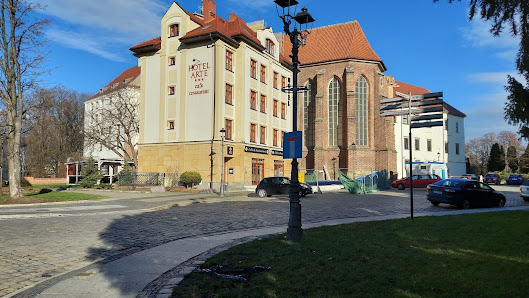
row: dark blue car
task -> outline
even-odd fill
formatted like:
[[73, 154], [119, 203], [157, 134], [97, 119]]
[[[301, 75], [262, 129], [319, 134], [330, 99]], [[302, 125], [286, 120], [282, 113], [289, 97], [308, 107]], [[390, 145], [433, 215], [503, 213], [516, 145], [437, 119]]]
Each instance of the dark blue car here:
[[450, 178], [431, 184], [427, 188], [427, 198], [435, 207], [441, 203], [459, 206], [460, 208], [467, 209], [475, 207], [483, 207], [488, 206], [501, 207], [505, 206], [506, 200], [505, 196], [500, 192], [498, 192], [488, 185], [478, 181], [458, 178]]
[[512, 174], [506, 179], [506, 183], [510, 185], [521, 185], [523, 183], [523, 179], [522, 175], [518, 174]]

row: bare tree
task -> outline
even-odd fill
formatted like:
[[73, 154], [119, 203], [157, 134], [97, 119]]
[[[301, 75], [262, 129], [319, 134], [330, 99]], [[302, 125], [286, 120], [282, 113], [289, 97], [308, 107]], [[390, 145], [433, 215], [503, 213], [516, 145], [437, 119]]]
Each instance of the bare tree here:
[[82, 157], [83, 142], [82, 129], [83, 131], [84, 99], [88, 98], [88, 94], [80, 93], [68, 90], [61, 86], [58, 86], [50, 89], [40, 89], [32, 94], [33, 95], [31, 99], [35, 104], [34, 108], [28, 113], [29, 117], [24, 120], [23, 127], [28, 130], [23, 134], [23, 139], [27, 146], [27, 170], [29, 175], [37, 177], [62, 177], [66, 176], [64, 163], [67, 162], [68, 157], [75, 156]]
[[43, 58], [41, 51], [44, 45], [43, 36], [43, 28], [50, 22], [47, 20], [37, 19], [32, 16], [40, 6], [31, 4], [23, 0], [1, 0], [0, 29], [0, 97], [5, 104], [7, 115], [7, 156], [9, 171], [10, 196], [15, 199], [22, 198], [21, 183], [21, 140], [22, 120], [27, 108], [23, 100], [24, 92], [34, 86], [38, 72], [42, 64]]
[[489, 158], [490, 152], [493, 144], [497, 142], [496, 140], [497, 138], [495, 133], [490, 132], [479, 138], [471, 139], [466, 145], [466, 153], [473, 168], [479, 169], [480, 173], [485, 173], [487, 170], [487, 165]]
[[116, 90], [103, 96], [96, 102], [89, 104], [85, 107], [85, 125], [84, 129], [85, 143], [85, 147], [91, 147], [102, 146], [113, 152], [125, 161], [133, 161], [137, 166], [137, 145], [139, 133], [139, 89], [132, 87], [127, 87]]
[[497, 136], [497, 140], [499, 144], [505, 148], [514, 147], [519, 151], [523, 151], [525, 149], [522, 145], [520, 140], [518, 136], [515, 132], [509, 131], [501, 131]]

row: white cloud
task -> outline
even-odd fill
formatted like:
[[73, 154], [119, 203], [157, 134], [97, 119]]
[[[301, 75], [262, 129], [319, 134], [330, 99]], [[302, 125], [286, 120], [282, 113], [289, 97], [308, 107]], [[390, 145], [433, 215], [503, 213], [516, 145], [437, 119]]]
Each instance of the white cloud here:
[[495, 36], [490, 32], [491, 24], [490, 22], [486, 22], [480, 19], [475, 19], [469, 22], [469, 27], [462, 29], [463, 33], [463, 37], [470, 42], [472, 46], [477, 47], [492, 47], [501, 49], [512, 48], [517, 48], [519, 44], [519, 40], [511, 35], [508, 31], [503, 31], [499, 36]]
[[85, 1], [57, 0], [47, 0], [45, 13], [61, 19], [69, 24], [96, 29], [96, 28], [130, 36], [134, 35], [149, 39], [159, 35], [159, 24], [161, 15], [167, 8], [157, 0], [107, 0], [103, 1], [99, 0]]
[[53, 29], [49, 29], [51, 30], [47, 30], [46, 34], [49, 40], [59, 43], [70, 48], [81, 50], [94, 54], [109, 60], [120, 62], [125, 62], [128, 60], [123, 57], [117, 54], [106, 46], [104, 42], [102, 42], [100, 37], [96, 39], [92, 39], [92, 37], [88, 36], [84, 36], [77, 32], [68, 31]]
[[510, 72], [492, 72], [476, 73], [468, 75], [469, 82], [470, 81], [476, 83], [487, 83], [500, 84], [505, 85], [507, 81], [507, 76], [509, 75], [514, 77], [518, 80], [520, 80], [523, 78], [518, 74], [517, 74], [515, 70]]
[[498, 133], [505, 130], [512, 131], [516, 131], [516, 127], [509, 125], [504, 119], [504, 108], [507, 97], [507, 92], [496, 92], [498, 93], [477, 95], [472, 100], [472, 104], [467, 106], [464, 111], [468, 117], [465, 120], [465, 132], [467, 141], [474, 138], [482, 137], [483, 134], [487, 132], [493, 132]]

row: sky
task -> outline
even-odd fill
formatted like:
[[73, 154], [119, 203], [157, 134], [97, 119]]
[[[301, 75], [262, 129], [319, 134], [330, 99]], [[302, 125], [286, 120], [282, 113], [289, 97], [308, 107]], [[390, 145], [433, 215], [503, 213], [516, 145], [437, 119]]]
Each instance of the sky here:
[[[508, 74], [520, 78], [516, 71], [515, 61], [520, 39], [512, 37], [507, 30], [499, 37], [495, 37], [488, 31], [491, 25], [478, 19], [468, 21], [468, 1], [449, 3], [445, 0], [435, 3], [431, 0], [389, 0], [369, 1], [347, 0], [299, 0], [298, 12], [304, 5], [315, 20], [314, 27], [319, 27], [357, 20], [361, 26], [371, 46], [387, 67], [386, 74], [394, 76], [396, 80], [419, 86], [434, 92], [444, 91], [444, 100], [467, 115], [465, 122], [466, 141], [481, 137], [488, 132], [517, 131], [516, 127], [508, 125], [503, 115], [507, 94], [504, 89]], [[41, 2], [45, 7], [40, 16], [54, 21], [44, 31], [48, 41], [47, 68], [52, 71], [44, 79], [48, 87], [62, 85], [69, 89], [94, 94], [125, 70], [137, 64], [137, 60], [128, 49], [132, 46], [159, 36], [161, 18], [174, 1], [162, 0], [99, 0], [83, 1], [61, 0], [46, 0]], [[277, 32], [282, 31], [282, 23], [278, 16], [273, 0], [216, 0], [217, 15], [225, 19], [229, 19], [229, 13], [235, 13], [248, 22], [263, 20]], [[181, 0], [177, 2], [185, 9], [191, 12], [199, 11], [201, 0]]]

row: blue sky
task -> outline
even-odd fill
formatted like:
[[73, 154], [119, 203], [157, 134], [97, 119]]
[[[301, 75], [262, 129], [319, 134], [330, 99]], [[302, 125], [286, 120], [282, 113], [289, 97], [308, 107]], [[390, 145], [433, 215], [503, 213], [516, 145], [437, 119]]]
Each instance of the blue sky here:
[[[391, 0], [369, 1], [347, 0], [299, 0], [301, 7], [306, 6], [316, 21], [313, 26], [318, 27], [355, 20], [359, 22], [371, 46], [383, 61], [388, 69], [385, 73], [395, 76], [396, 80], [427, 88], [433, 92], [444, 91], [444, 100], [468, 115], [465, 121], [466, 140], [479, 137], [488, 132], [516, 131], [515, 127], [508, 125], [503, 118], [503, 109], [507, 95], [504, 90], [507, 74], [516, 75], [515, 59], [519, 41], [506, 33], [501, 38], [493, 37], [488, 31], [490, 26], [480, 20], [468, 21], [468, 1], [447, 4], [447, 0], [440, 0], [437, 4], [429, 0]], [[46, 0], [45, 17], [54, 20], [46, 30], [46, 35], [49, 40], [49, 53], [47, 65], [52, 74], [44, 78], [49, 87], [60, 84], [70, 89], [94, 94], [123, 71], [137, 64], [137, 60], [128, 49], [132, 46], [160, 35], [160, 20], [173, 1], [163, 0], [94, 0], [90, 1]], [[277, 32], [283, 30], [273, 0], [217, 0], [217, 14], [226, 19], [232, 11], [248, 22], [262, 19]], [[198, 11], [201, 0], [183, 0], [177, 2], [188, 11]]]

